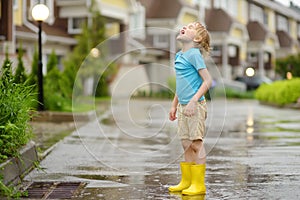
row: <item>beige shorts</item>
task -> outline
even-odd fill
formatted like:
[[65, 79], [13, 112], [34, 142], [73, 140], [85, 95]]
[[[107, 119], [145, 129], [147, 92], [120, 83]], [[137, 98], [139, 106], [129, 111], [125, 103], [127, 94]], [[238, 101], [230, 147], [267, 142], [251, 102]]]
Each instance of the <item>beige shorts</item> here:
[[184, 108], [185, 110], [186, 105], [184, 105], [178, 104], [177, 108], [178, 120], [178, 134], [181, 139], [196, 140], [201, 139], [199, 140], [203, 140], [205, 133], [205, 121], [207, 117], [207, 106], [205, 102], [206, 101], [202, 101], [197, 104], [197, 110], [195, 114], [193, 116], [189, 117], [183, 114]]

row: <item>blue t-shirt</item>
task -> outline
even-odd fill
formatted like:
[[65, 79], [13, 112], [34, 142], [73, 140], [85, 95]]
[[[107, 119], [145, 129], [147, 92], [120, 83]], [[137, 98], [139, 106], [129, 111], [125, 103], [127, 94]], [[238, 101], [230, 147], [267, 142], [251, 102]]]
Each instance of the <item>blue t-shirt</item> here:
[[[200, 87], [203, 81], [201, 77], [197, 71], [206, 68], [203, 57], [198, 48], [192, 48], [185, 52], [180, 51], [176, 53], [175, 58], [176, 83], [176, 91], [178, 98], [180, 104], [188, 104], [192, 97], [193, 97]], [[205, 97], [203, 96], [198, 100], [201, 101], [205, 99]]]

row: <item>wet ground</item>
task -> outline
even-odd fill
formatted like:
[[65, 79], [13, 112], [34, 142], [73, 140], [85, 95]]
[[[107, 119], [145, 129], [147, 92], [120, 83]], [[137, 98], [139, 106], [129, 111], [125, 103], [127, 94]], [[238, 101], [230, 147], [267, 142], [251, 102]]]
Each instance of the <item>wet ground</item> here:
[[205, 143], [207, 154], [206, 182], [207, 190], [207, 195], [189, 197], [178, 194], [169, 194], [167, 187], [180, 181], [180, 174], [178, 164], [183, 158], [183, 153], [179, 139], [176, 134], [176, 122], [167, 121], [170, 101], [131, 100], [114, 102], [110, 110], [96, 120], [78, 129], [59, 143], [53, 150], [41, 163], [40, 168], [31, 172], [25, 179], [28, 184], [32, 182], [82, 182], [83, 186], [77, 192], [72, 199], [105, 199], [109, 200], [122, 199], [230, 199], [300, 199], [300, 117], [299, 110], [282, 109], [259, 105], [256, 101], [214, 100], [208, 103], [207, 133]]

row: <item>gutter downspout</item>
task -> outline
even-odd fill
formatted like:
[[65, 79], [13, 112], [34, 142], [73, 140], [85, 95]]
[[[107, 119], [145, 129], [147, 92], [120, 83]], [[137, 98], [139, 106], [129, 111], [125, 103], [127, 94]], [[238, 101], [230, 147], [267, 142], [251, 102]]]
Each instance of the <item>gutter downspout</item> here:
[[146, 47], [141, 43], [129, 36], [128, 39], [128, 43], [134, 47], [134, 50], [140, 50], [142, 55], [145, 55], [146, 53]]

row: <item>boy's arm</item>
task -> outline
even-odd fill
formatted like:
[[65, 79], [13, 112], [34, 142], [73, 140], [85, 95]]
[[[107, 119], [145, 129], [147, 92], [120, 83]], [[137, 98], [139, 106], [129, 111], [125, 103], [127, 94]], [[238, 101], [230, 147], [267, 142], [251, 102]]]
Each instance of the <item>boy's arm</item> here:
[[208, 68], [205, 68], [198, 71], [198, 72], [201, 77], [203, 81], [203, 82], [201, 86], [191, 100], [191, 101], [198, 102], [199, 99], [204, 95], [205, 95], [211, 86], [212, 84], [212, 79], [207, 69]]
[[173, 121], [177, 119], [176, 115], [178, 102], [178, 97], [176, 93], [172, 102], [171, 108], [169, 114], [169, 118], [172, 122]]
[[205, 68], [198, 71], [198, 72], [201, 77], [203, 81], [202, 84], [196, 93], [187, 105], [184, 111], [184, 114], [187, 116], [191, 116], [195, 114], [196, 106], [198, 101], [202, 96], [206, 94], [206, 93], [209, 89], [210, 88], [212, 83], [212, 79], [207, 69], [208, 68]]
[[172, 102], [172, 107], [173, 107], [177, 108], [178, 102], [178, 97], [176, 93], [175, 94], [175, 95]]

